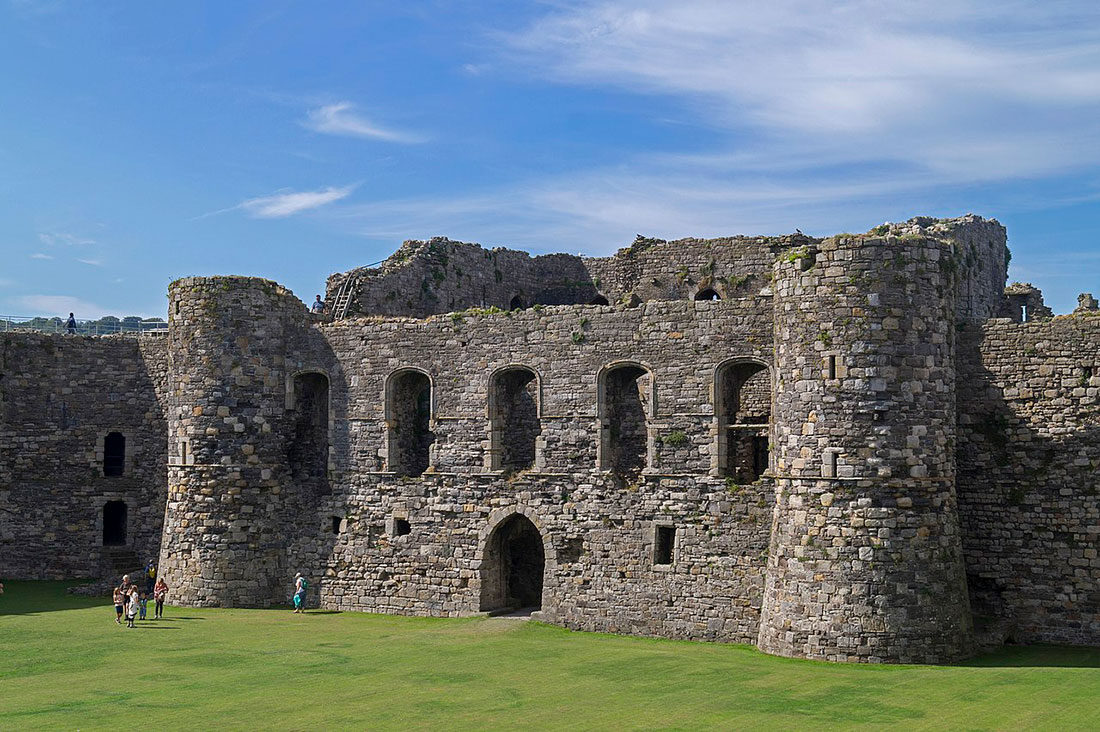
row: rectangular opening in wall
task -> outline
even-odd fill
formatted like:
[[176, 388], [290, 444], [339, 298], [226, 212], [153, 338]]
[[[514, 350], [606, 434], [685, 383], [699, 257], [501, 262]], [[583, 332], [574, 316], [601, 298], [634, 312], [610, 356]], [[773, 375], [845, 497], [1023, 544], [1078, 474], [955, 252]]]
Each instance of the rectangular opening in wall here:
[[338, 516], [331, 516], [331, 532], [334, 534], [339, 534], [340, 532], [341, 518]]
[[401, 536], [411, 534], [411, 525], [407, 519], [394, 519], [394, 536]]
[[657, 526], [655, 529], [654, 564], [661, 565], [667, 565], [672, 564], [675, 547], [675, 527], [667, 526]]
[[834, 381], [837, 377], [837, 359], [836, 355], [829, 355], [827, 358], [827, 378]]

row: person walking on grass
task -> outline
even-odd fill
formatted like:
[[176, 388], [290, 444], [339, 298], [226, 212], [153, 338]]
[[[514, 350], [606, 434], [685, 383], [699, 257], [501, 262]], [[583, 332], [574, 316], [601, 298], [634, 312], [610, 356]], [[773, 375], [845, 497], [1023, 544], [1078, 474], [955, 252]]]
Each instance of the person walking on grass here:
[[148, 595], [145, 591], [140, 594], [139, 605], [139, 613], [138, 620], [147, 620], [147, 609]]
[[137, 585], [135, 584], [130, 587], [129, 600], [126, 608], [127, 628], [135, 628], [134, 623], [135, 617], [139, 610], [139, 598]]
[[295, 613], [304, 613], [304, 607], [305, 597], [308, 586], [307, 582], [300, 572], [295, 575], [295, 592], [293, 598]]
[[121, 624], [124, 611], [123, 590], [121, 586], [113, 588], [113, 602], [115, 607], [116, 617], [116, 623]]
[[155, 605], [154, 610], [154, 619], [161, 619], [163, 615], [163, 608], [167, 593], [169, 588], [162, 578], [158, 578], [153, 590], [154, 601]]
[[128, 574], [123, 576], [121, 584], [118, 586], [117, 590], [121, 597], [123, 610], [123, 614], [125, 614], [129, 603], [131, 582]]

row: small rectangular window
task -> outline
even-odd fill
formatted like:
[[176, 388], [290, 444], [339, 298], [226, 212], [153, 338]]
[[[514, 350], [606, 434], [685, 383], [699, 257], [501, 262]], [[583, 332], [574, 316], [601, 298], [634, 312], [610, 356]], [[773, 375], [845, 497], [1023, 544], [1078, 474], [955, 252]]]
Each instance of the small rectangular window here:
[[341, 519], [339, 516], [331, 516], [331, 526], [333, 534], [340, 534]]
[[394, 536], [401, 536], [411, 534], [411, 526], [408, 520], [404, 519], [394, 519]]
[[654, 564], [663, 565], [668, 565], [672, 563], [675, 549], [675, 527], [667, 526], [657, 526], [655, 531]]
[[837, 379], [837, 358], [834, 354], [827, 357], [827, 378], [831, 380]]

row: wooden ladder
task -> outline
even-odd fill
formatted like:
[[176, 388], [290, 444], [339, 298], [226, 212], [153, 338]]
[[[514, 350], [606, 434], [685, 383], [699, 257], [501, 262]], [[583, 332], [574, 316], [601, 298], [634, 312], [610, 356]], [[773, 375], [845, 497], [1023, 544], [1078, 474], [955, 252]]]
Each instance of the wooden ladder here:
[[332, 311], [334, 319], [342, 319], [346, 317], [353, 297], [358, 278], [356, 275], [349, 275], [340, 286], [336, 296]]

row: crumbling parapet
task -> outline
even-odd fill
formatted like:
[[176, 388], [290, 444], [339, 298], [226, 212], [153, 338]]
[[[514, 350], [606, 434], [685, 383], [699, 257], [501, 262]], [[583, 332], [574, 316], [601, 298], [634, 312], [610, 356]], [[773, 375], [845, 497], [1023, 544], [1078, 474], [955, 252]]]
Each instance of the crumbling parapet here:
[[1090, 293], [1081, 293], [1078, 297], [1078, 307], [1073, 311], [1075, 315], [1094, 314], [1100, 311], [1100, 307], [1096, 298]]

